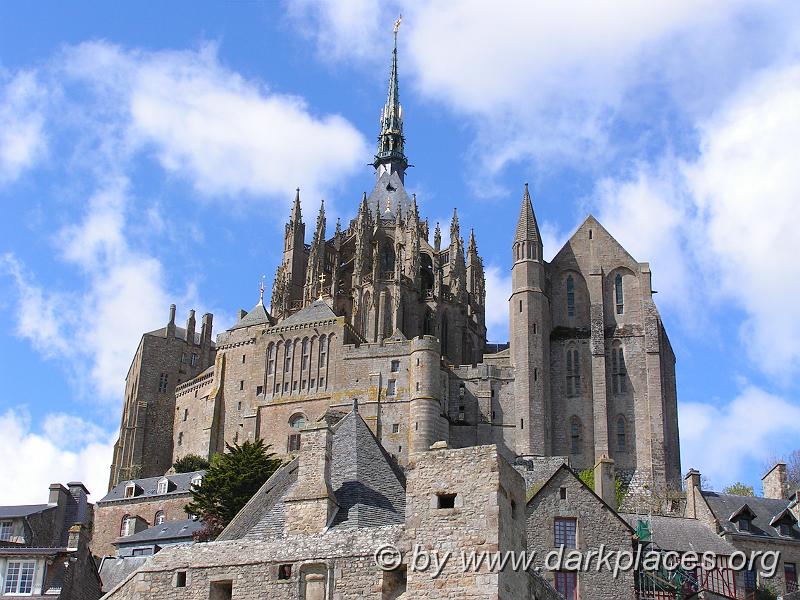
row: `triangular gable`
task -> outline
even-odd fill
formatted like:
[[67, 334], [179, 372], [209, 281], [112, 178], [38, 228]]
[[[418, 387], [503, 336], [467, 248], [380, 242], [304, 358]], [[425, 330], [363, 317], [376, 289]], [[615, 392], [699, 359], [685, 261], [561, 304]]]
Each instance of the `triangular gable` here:
[[731, 514], [728, 521], [734, 522], [738, 521], [742, 517], [748, 518], [751, 520], [755, 519], [757, 515], [750, 507], [746, 502], [741, 507]]
[[589, 235], [590, 228], [592, 232], [592, 240], [597, 243], [604, 239], [609, 243], [613, 243], [619, 251], [621, 256], [628, 264], [626, 266], [636, 273], [640, 270], [640, 264], [608, 231], [591, 213], [586, 218], [562, 247], [555, 256], [550, 264], [554, 264], [569, 259], [570, 248], [588, 245]]
[[782, 511], [771, 519], [770, 524], [771, 526], [776, 527], [782, 524], [787, 525], [791, 527], [798, 523], [798, 520], [788, 507]]
[[303, 308], [297, 312], [291, 315], [277, 324], [280, 327], [300, 324], [317, 322], [337, 318], [337, 316], [330, 307], [325, 300], [318, 300], [310, 305]]

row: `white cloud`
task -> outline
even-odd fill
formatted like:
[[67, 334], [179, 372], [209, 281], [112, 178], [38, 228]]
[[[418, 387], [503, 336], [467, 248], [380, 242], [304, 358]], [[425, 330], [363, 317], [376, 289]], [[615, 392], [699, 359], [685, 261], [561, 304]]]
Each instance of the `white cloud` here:
[[697, 402], [681, 403], [679, 414], [683, 469], [698, 468], [718, 488], [741, 479], [749, 468], [758, 469], [773, 456], [782, 454], [786, 450], [794, 450], [793, 444], [800, 436], [800, 407], [780, 397], [768, 393], [752, 385], [747, 385], [735, 399], [725, 406], [719, 406]]
[[213, 46], [206, 46], [198, 52], [127, 52], [103, 42], [78, 45], [66, 53], [64, 70], [68, 77], [88, 83], [105, 107], [110, 103], [118, 105], [118, 126], [124, 129], [123, 139], [129, 151], [153, 150], [162, 166], [171, 173], [190, 182], [199, 193], [207, 197], [248, 195], [279, 199], [285, 204], [296, 186], [302, 186], [307, 194], [315, 198], [361, 168], [369, 152], [365, 138], [345, 119], [337, 115], [316, 115], [301, 97], [272, 92], [256, 81], [249, 81], [220, 65]]
[[19, 410], [9, 410], [0, 415], [0, 455], [8, 458], [2, 467], [7, 484], [0, 487], [0, 504], [39, 504], [48, 502], [48, 484], [57, 482], [64, 484], [70, 481], [80, 481], [85, 484], [95, 500], [103, 496], [108, 485], [108, 460], [112, 456], [113, 442], [110, 435], [78, 417], [62, 414], [50, 414], [45, 418], [42, 431], [35, 431], [29, 414]]
[[491, 341], [506, 342], [509, 336], [509, 311], [508, 304], [511, 293], [511, 274], [509, 269], [490, 264], [485, 268], [486, 292], [486, 300], [485, 315], [487, 330], [487, 336]]
[[44, 122], [43, 105], [45, 93], [34, 72], [23, 71], [18, 73], [4, 85], [0, 85], [0, 183], [14, 180], [26, 169], [32, 166], [36, 160], [45, 154], [47, 145], [44, 130]]

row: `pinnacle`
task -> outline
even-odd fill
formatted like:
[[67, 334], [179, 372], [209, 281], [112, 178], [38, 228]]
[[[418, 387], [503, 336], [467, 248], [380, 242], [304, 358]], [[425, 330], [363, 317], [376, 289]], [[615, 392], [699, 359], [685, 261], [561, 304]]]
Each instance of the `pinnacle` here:
[[528, 240], [539, 241], [540, 239], [539, 229], [533, 212], [532, 203], [527, 183], [525, 183], [524, 191], [515, 237], [515, 242]]

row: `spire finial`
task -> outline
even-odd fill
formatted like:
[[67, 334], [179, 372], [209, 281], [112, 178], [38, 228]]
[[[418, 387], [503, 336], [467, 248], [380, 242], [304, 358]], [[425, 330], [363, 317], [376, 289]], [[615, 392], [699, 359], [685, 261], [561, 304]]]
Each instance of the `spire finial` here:
[[259, 303], [263, 305], [263, 301], [265, 285], [264, 286], [265, 279], [265, 275], [262, 275], [260, 279], [260, 292]]
[[408, 162], [404, 152], [403, 121], [402, 108], [399, 101], [399, 90], [397, 60], [397, 35], [402, 18], [402, 14], [395, 22], [393, 29], [394, 41], [394, 46], [392, 54], [392, 62], [386, 103], [381, 114], [380, 122], [381, 127], [378, 139], [378, 146], [373, 165], [379, 178], [384, 173], [397, 173], [402, 182]]

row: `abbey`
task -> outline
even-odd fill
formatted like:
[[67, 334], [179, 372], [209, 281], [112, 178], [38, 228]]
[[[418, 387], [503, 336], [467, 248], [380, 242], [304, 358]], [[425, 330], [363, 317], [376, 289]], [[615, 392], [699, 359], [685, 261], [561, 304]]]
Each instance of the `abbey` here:
[[323, 203], [311, 227], [309, 244], [298, 189], [285, 228], [282, 260], [275, 275], [269, 310], [263, 297], [230, 328], [211, 340], [211, 315], [204, 316], [202, 332], [195, 335], [193, 311], [185, 329], [175, 327], [173, 307], [168, 326], [144, 335], [128, 376], [125, 407], [110, 477], [111, 487], [129, 478], [163, 476], [173, 461], [189, 454], [214, 455], [230, 444], [261, 437], [279, 454], [293, 455], [300, 449], [304, 426], [341, 419], [357, 401], [360, 415], [384, 449], [402, 469], [438, 441], [456, 449], [495, 443], [505, 458], [565, 456], [575, 470], [592, 468], [602, 458], [612, 458], [619, 477], [634, 487], [679, 487], [681, 480], [674, 355], [653, 298], [649, 265], [636, 260], [590, 215], [550, 262], [545, 261], [541, 236], [527, 184], [522, 191], [517, 228], [508, 235], [512, 292], [508, 302], [511, 338], [508, 344], [487, 344], [485, 276], [474, 231], [463, 230], [456, 211], [445, 234], [421, 216], [416, 198], [403, 188], [407, 166], [395, 47], [386, 104], [381, 114], [374, 187], [361, 198], [355, 218], [344, 226], [337, 221], [330, 236]]

